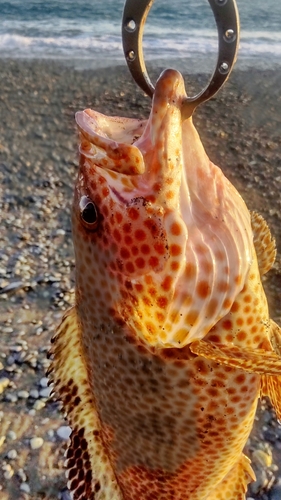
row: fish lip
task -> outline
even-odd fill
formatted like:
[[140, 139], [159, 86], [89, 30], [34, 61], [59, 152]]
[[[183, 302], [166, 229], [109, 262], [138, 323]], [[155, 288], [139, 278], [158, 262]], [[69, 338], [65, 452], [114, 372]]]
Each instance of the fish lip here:
[[[78, 111], [75, 115], [76, 122], [81, 135], [80, 153], [92, 160], [98, 166], [121, 173], [132, 175], [141, 174], [145, 172], [145, 165], [141, 149], [134, 145], [145, 129], [146, 120], [141, 120], [130, 118], [112, 116], [108, 117], [98, 112], [87, 109], [83, 111]], [[111, 127], [114, 133], [107, 133]]]

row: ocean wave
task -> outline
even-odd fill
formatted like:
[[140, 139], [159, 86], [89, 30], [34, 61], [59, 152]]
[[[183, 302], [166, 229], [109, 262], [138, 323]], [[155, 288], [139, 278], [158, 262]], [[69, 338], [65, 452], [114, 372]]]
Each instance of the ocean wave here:
[[[67, 59], [84, 58], [96, 58], [107, 61], [110, 59], [117, 60], [123, 59], [123, 54], [121, 36], [109, 34], [100, 36], [86, 36], [85, 34], [77, 36], [39, 36], [26, 36], [19, 34], [11, 34], [7, 33], [0, 35], [0, 52], [2, 57], [10, 57], [14, 58], [21, 57], [63, 57]], [[153, 36], [149, 35], [144, 37], [143, 45], [146, 60], [158, 59], [192, 57], [197, 55], [216, 54], [218, 45], [217, 38], [213, 32], [201, 32], [195, 30], [186, 36], [179, 32], [173, 32], [170, 38], [169, 34]], [[279, 57], [281, 65], [281, 33], [275, 32], [244, 32], [240, 42], [239, 57], [259, 56], [264, 59], [270, 56]]]

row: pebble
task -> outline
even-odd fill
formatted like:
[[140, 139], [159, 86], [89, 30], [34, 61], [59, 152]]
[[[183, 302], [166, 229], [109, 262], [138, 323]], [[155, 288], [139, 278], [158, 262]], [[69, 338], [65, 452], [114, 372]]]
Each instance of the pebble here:
[[18, 477], [19, 477], [22, 482], [26, 482], [27, 478], [26, 474], [22, 468], [19, 468], [17, 472]]
[[3, 476], [4, 474], [5, 479], [9, 479], [14, 475], [14, 471], [10, 464], [8, 464], [4, 463], [2, 466], [2, 470], [4, 471]]
[[70, 436], [71, 432], [71, 428], [68, 426], [62, 426], [58, 428], [57, 431], [56, 430], [58, 436], [63, 440], [68, 440]]
[[44, 440], [40, 437], [36, 437], [36, 436], [30, 439], [30, 446], [32, 450], [38, 449], [42, 447], [44, 443]]
[[1, 377], [0, 380], [0, 393], [1, 395], [8, 386], [9, 386], [10, 380], [9, 378], [5, 377]]
[[9, 430], [6, 435], [6, 436], [9, 440], [14, 441], [17, 439], [17, 435], [16, 432], [12, 431], [14, 430]]
[[18, 396], [14, 393], [9, 393], [5, 394], [5, 400], [9, 402], [14, 403], [18, 401]]
[[29, 494], [31, 490], [30, 491], [30, 487], [28, 483], [24, 482], [22, 484], [21, 482], [20, 489], [20, 490], [28, 494]]
[[33, 409], [37, 411], [38, 411], [45, 407], [46, 405], [44, 401], [42, 400], [36, 400], [33, 406]]
[[19, 392], [18, 390], [17, 396], [18, 394], [18, 398], [23, 399], [28, 399], [29, 397], [29, 392], [25, 390], [20, 390]]
[[40, 390], [39, 393], [40, 397], [45, 398], [49, 398], [52, 391], [52, 387], [47, 387], [45, 388]]
[[38, 399], [39, 397], [39, 391], [36, 389], [31, 389], [29, 393], [29, 396], [34, 399]]
[[17, 458], [17, 454], [18, 455], [16, 450], [14, 449], [10, 449], [12, 450], [9, 450], [7, 454], [7, 458], [12, 460]]

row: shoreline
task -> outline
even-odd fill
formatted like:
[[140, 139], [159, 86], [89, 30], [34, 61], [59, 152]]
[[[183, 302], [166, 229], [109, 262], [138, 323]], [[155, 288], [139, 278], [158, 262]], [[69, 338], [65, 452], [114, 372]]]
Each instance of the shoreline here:
[[[8, 500], [66, 499], [63, 465], [66, 442], [57, 432], [65, 424], [58, 404], [48, 401], [43, 379], [48, 363], [46, 356], [51, 337], [64, 311], [72, 304], [74, 287], [73, 272], [74, 267], [70, 220], [74, 180], [77, 172], [77, 134], [74, 119], [75, 111], [90, 107], [106, 114], [146, 118], [150, 109], [150, 100], [134, 83], [125, 64], [103, 69], [86, 69], [77, 71], [54, 60], [12, 60], [0, 59], [1, 70], [0, 77], [0, 196], [2, 216], [0, 240], [0, 310], [2, 335], [0, 365], [0, 379], [7, 381], [0, 386], [0, 436], [4, 437], [0, 452], [2, 463], [0, 470], [0, 499]], [[272, 318], [281, 324], [281, 196], [281, 153], [280, 142], [281, 120], [281, 99], [280, 92], [281, 70], [263, 71], [253, 68], [248, 71], [240, 71], [236, 66], [227, 83], [214, 98], [197, 109], [194, 119], [207, 153], [237, 188], [250, 209], [260, 212], [266, 219], [277, 242], [278, 256], [273, 269], [266, 275], [265, 286]], [[281, 496], [273, 496], [275, 484], [281, 477], [274, 465], [281, 465], [281, 431], [268, 404], [263, 401], [248, 447], [260, 484], [250, 487], [248, 497], [265, 500], [275, 500]], [[190, 94], [203, 88], [207, 80], [206, 74], [187, 75], [185, 81]], [[255, 450], [273, 454], [273, 467], [262, 467], [262, 474], [255, 462]], [[34, 450], [30, 444], [33, 437], [42, 438], [41, 446]], [[156, 78], [160, 70], [153, 68], [150, 77]], [[14, 449], [17, 454], [8, 455]]]

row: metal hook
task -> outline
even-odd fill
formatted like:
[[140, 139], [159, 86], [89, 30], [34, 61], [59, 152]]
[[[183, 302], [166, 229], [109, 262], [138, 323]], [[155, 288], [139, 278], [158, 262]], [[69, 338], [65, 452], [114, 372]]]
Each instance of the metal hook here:
[[[215, 70], [208, 85], [198, 94], [192, 97], [187, 97], [183, 103], [182, 113], [184, 119], [190, 117], [197, 106], [201, 103], [211, 98], [222, 86], [229, 76], [234, 64], [236, 60], [239, 42], [239, 28], [240, 30], [238, 9], [235, 0], [208, 0], [214, 14], [218, 31], [218, 40], [219, 50], [217, 62]], [[154, 92], [154, 87], [148, 75], [143, 57], [142, 42], [144, 26], [147, 16], [154, 0], [127, 0], [124, 7], [122, 23], [122, 37], [124, 54], [130, 71], [135, 81], [145, 93], [152, 97]]]

